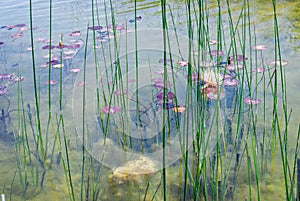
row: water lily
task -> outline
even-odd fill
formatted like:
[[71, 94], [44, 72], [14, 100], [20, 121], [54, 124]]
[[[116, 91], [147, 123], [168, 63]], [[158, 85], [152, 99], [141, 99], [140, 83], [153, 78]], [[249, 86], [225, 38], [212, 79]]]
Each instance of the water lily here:
[[122, 95], [127, 95], [128, 93], [129, 92], [125, 89], [122, 90], [118, 89], [114, 92], [114, 93], [119, 96]]
[[253, 70], [254, 74], [255, 72], [260, 73], [265, 72], [265, 68], [261, 67], [256, 67], [258, 68], [254, 68]]
[[243, 65], [239, 64], [230, 64], [226, 66], [226, 69], [230, 71], [234, 71], [239, 69], [243, 69]]
[[19, 81], [22, 82], [20, 81], [24, 81], [25, 78], [22, 76], [18, 76], [20, 77], [15, 77], [11, 78], [11, 81], [15, 82], [19, 82]]
[[90, 30], [100, 30], [104, 28], [101, 26], [91, 26], [87, 28]]
[[179, 61], [178, 63], [181, 67], [188, 66], [188, 62], [186, 61]]
[[0, 86], [0, 96], [3, 95], [4, 95], [8, 94], [8, 89], [4, 87]]
[[60, 68], [64, 67], [64, 64], [60, 63], [53, 65], [53, 68]]
[[5, 27], [9, 30], [10, 30], [16, 27], [13, 25], [9, 25]]
[[216, 92], [218, 93], [213, 92], [209, 92], [208, 94], [207, 92], [207, 97], [210, 99], [214, 100], [223, 99], [225, 97], [225, 93], [223, 92], [220, 93]]
[[254, 105], [262, 103], [261, 102], [261, 100], [256, 98], [255, 98], [248, 97], [244, 99], [245, 104], [250, 105]]
[[63, 54], [66, 55], [72, 55], [76, 53], [76, 51], [74, 50], [70, 50], [68, 51], [64, 51]]
[[210, 40], [209, 43], [211, 45], [215, 45], [219, 42], [216, 40]]
[[57, 84], [57, 81], [53, 80], [49, 80], [51, 81], [47, 81], [46, 84], [48, 85], [51, 84], [49, 85], [53, 85]]
[[81, 34], [81, 32], [79, 31], [74, 31], [70, 33], [69, 36], [80, 36]]
[[224, 79], [224, 83], [223, 81], [224, 86], [234, 86], [238, 84], [239, 83], [238, 80], [234, 79]]
[[[174, 93], [169, 91], [169, 93], [168, 91], [166, 95], [168, 96], [165, 98], [170, 99], [174, 99], [176, 97]], [[161, 92], [157, 94], [156, 97], [158, 100], [163, 100], [164, 96], [164, 92]]]
[[66, 48], [71, 49], [75, 49], [80, 48], [80, 44], [76, 43], [68, 45], [67, 44]]
[[0, 81], [6, 79], [10, 79], [12, 76], [12, 74], [0, 74]]
[[288, 64], [288, 61], [284, 60], [274, 60], [269, 64], [280, 66], [280, 63], [283, 67], [284, 66]]
[[17, 27], [23, 27], [27, 25], [25, 24], [17, 24], [13, 26]]
[[229, 57], [228, 56], [228, 61], [232, 62], [235, 61], [241, 62], [245, 60], [248, 60], [248, 58], [243, 55], [239, 55], [241, 54], [237, 55], [233, 55]]
[[200, 74], [200, 79], [205, 82], [211, 85], [218, 85], [222, 83], [223, 77], [222, 75], [217, 72], [216, 72], [212, 70], [206, 70], [201, 73]]
[[77, 73], [81, 71], [81, 69], [79, 68], [73, 68], [69, 70], [71, 71], [69, 72]]
[[179, 113], [183, 113], [185, 111], [186, 107], [184, 106], [176, 106], [178, 107], [174, 107], [171, 109], [175, 112]]
[[48, 59], [53, 57], [55, 55], [51, 54], [47, 54], [43, 56], [43, 58]]
[[26, 31], [30, 29], [27, 27], [20, 27], [19, 30], [22, 31]]
[[75, 85], [78, 86], [83, 86], [87, 85], [87, 83], [82, 81], [80, 82], [79, 82]]
[[23, 32], [20, 32], [15, 34], [10, 36], [10, 37], [14, 39], [23, 37]]
[[106, 114], [113, 114], [121, 111], [121, 108], [118, 106], [105, 106], [102, 111]]
[[265, 50], [268, 48], [264, 45], [255, 45], [257, 46], [253, 46], [252, 49], [255, 50]]
[[[211, 53], [212, 56], [223, 56], [224, 55], [224, 51], [220, 50], [212, 50]], [[210, 55], [210, 52], [206, 53], [209, 55]]]
[[[56, 59], [52, 59], [50, 62], [51, 65], [55, 65], [60, 63], [60, 61]], [[49, 65], [49, 62], [45, 63], [48, 65]]]
[[45, 46], [43, 46], [42, 49], [47, 49], [45, 50], [53, 49], [57, 46], [53, 46], [47, 45]]
[[[198, 74], [197, 73], [193, 73], [192, 75], [191, 73], [191, 80], [194, 81], [198, 81]], [[188, 78], [188, 75], [184, 76], [187, 78]]]

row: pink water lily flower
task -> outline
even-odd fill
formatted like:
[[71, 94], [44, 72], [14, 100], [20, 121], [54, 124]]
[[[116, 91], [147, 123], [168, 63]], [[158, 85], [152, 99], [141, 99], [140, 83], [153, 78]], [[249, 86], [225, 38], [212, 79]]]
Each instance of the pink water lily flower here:
[[118, 89], [114, 92], [114, 93], [119, 96], [122, 95], [127, 95], [128, 93], [129, 92], [125, 89], [122, 90]]
[[212, 91], [208, 93], [207, 92], [207, 97], [210, 99], [214, 100], [223, 99], [225, 97], [225, 93], [223, 92], [222, 91], [219, 95], [218, 92], [214, 92]]
[[46, 84], [48, 85], [51, 84], [49, 85], [53, 85], [57, 84], [57, 81], [53, 80], [49, 80], [51, 81], [47, 81]]
[[8, 93], [8, 92], [7, 88], [0, 86], [0, 96], [3, 95], [9, 94]]
[[235, 64], [230, 64], [225, 68], [230, 71], [234, 71], [239, 69], [243, 69], [243, 65], [239, 64], [233, 65]]
[[269, 64], [280, 66], [280, 62], [282, 66], [284, 66], [288, 64], [288, 61], [284, 60], [274, 60]]
[[9, 79], [14, 75], [10, 74], [0, 74], [0, 81], [5, 79]]
[[210, 40], [209, 43], [210, 45], [214, 45], [218, 44], [218, 41], [216, 40]]
[[80, 86], [84, 86], [88, 84], [85, 82], [81, 82], [83, 81], [79, 82], [75, 85]]
[[12, 35], [9, 37], [16, 39], [14, 38], [19, 38], [23, 37], [23, 33], [22, 32], [18, 32], [20, 33], [17, 33], [13, 35]]
[[24, 81], [25, 78], [22, 76], [17, 77], [11, 78], [11, 81], [15, 82], [19, 82]]
[[239, 83], [238, 80], [234, 79], [224, 79], [224, 83], [223, 81], [224, 86], [234, 86], [238, 84]]
[[106, 114], [113, 114], [121, 111], [121, 108], [118, 106], [105, 106], [102, 111]]
[[261, 67], [256, 67], [258, 68], [254, 68], [253, 70], [254, 74], [255, 72], [260, 73], [265, 72], [265, 68]]
[[188, 62], [186, 61], [179, 61], [178, 63], [181, 67], [186, 66], [188, 66]]
[[245, 104], [250, 105], [256, 105], [261, 103], [261, 100], [260, 99], [247, 97], [247, 98], [244, 99]]
[[[220, 50], [212, 50], [211, 53], [212, 56], [223, 56], [224, 55], [224, 51]], [[206, 53], [209, 55], [210, 55], [210, 52]]]

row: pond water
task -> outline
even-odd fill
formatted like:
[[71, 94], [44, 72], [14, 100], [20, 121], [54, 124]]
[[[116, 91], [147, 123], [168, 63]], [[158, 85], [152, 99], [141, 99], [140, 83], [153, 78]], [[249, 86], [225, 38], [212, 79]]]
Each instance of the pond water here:
[[[258, 56], [270, 70], [266, 71], [266, 80], [261, 78], [261, 73], [252, 79], [262, 79], [247, 90], [237, 87], [234, 78], [241, 75], [235, 70], [228, 70], [233, 77], [221, 93], [208, 95], [208, 100], [204, 106], [199, 103], [194, 91], [186, 91], [189, 84], [196, 88], [201, 85], [188, 83], [187, 61], [189, 54], [186, 6], [185, 1], [168, 1], [168, 5], [167, 20], [169, 25], [170, 47], [175, 51], [168, 55], [167, 68], [168, 73], [164, 74], [162, 34], [161, 6], [159, 1], [136, 1], [136, 19], [135, 17], [135, 1], [112, 1], [114, 14], [111, 14], [110, 2], [103, 1], [95, 2], [96, 23], [104, 27], [92, 27], [92, 1], [68, 0], [53, 0], [52, 17], [52, 42], [50, 43], [50, 15], [49, 2], [38, 0], [32, 0], [33, 20], [34, 51], [40, 123], [37, 119], [37, 111], [35, 99], [33, 65], [31, 46], [29, 1], [10, 0], [1, 3], [0, 16], [0, 64], [0, 106], [2, 112], [0, 128], [0, 190], [8, 200], [67, 200], [120, 200], [163, 200], [163, 180], [162, 165], [163, 153], [167, 156], [166, 162], [167, 168], [166, 179], [167, 200], [185, 200], [193, 200], [196, 189], [200, 200], [212, 200], [213, 182], [221, 182], [217, 174], [222, 174], [228, 184], [221, 187], [222, 191], [227, 191], [234, 195], [224, 195], [223, 199], [242, 200], [256, 200], [258, 195], [254, 168], [256, 159], [250, 158], [250, 169], [245, 154], [245, 141], [249, 140], [249, 150], [254, 143], [261, 144], [265, 139], [268, 154], [263, 159], [259, 159], [262, 171], [260, 177], [260, 192], [261, 200], [284, 200], [286, 196], [278, 136], [273, 142], [271, 134], [264, 135], [272, 130], [273, 99], [269, 80], [273, 72], [272, 67], [275, 53], [272, 2], [258, 1], [250, 5], [252, 34], [255, 26], [255, 38], [251, 36], [253, 42], [266, 46], [266, 50], [258, 51]], [[285, 70], [289, 117], [288, 146], [289, 159], [294, 157], [297, 133], [300, 120], [299, 93], [300, 32], [298, 15], [300, 3], [296, 1], [278, 1], [277, 10], [282, 60], [289, 62], [283, 66]], [[253, 112], [256, 116], [258, 142], [253, 142], [251, 135], [235, 149], [228, 143], [228, 151], [223, 154], [224, 168], [216, 168], [217, 175], [209, 173], [214, 179], [203, 177], [197, 181], [190, 178], [198, 174], [199, 167], [205, 163], [215, 166], [221, 160], [216, 155], [215, 145], [218, 137], [215, 133], [225, 133], [226, 128], [236, 134], [241, 130], [251, 130], [252, 126], [239, 124], [235, 117], [233, 110], [241, 105], [229, 101], [236, 98], [245, 102], [245, 111], [240, 111], [243, 121], [249, 123], [248, 109], [247, 98], [251, 92], [257, 92], [259, 100], [263, 102], [256, 106], [256, 99], [252, 99]], [[186, 120], [195, 118], [193, 110], [202, 112], [199, 107], [206, 107], [208, 114], [202, 124], [209, 136], [204, 137], [207, 147], [201, 153], [201, 159], [208, 158], [199, 164], [197, 160], [199, 154], [193, 143], [193, 135], [186, 137], [185, 133], [194, 133], [200, 123]], [[214, 49], [213, 40], [217, 40], [218, 8], [216, 1], [206, 1], [209, 28], [209, 38]], [[230, 39], [227, 6], [225, 2], [221, 7], [223, 16], [222, 21], [224, 55], [232, 55], [228, 46]], [[214, 83], [218, 83], [225, 78], [214, 71], [205, 70], [201, 79]], [[243, 5], [243, 1], [231, 1], [231, 10], [235, 24]], [[225, 69], [228, 61], [227, 56], [222, 56], [220, 60], [216, 59], [200, 65], [208, 66], [215, 61], [220, 68]], [[119, 47], [118, 51], [114, 51], [114, 42], [112, 25], [112, 15], [115, 21]], [[185, 162], [182, 156], [182, 151], [189, 150], [189, 176], [185, 175]], [[136, 68], [135, 33], [139, 36], [138, 71]], [[39, 138], [38, 131], [40, 125], [44, 135], [44, 147], [37, 146]], [[208, 195], [195, 188], [195, 183], [204, 182]], [[161, 149], [164, 129], [168, 131], [166, 149]], [[284, 125], [283, 111], [280, 105], [278, 110], [280, 125]], [[241, 164], [235, 168], [236, 154], [242, 155]], [[53, 69], [49, 80], [48, 62], [52, 62]], [[48, 56], [50, 44], [54, 47], [52, 51], [52, 60]], [[245, 56], [250, 58], [251, 47], [247, 47]], [[49, 120], [49, 106], [52, 106], [52, 121]], [[175, 74], [170, 59], [176, 64]], [[179, 143], [182, 137], [186, 140], [183, 145]], [[281, 91], [277, 103], [281, 105]], [[93, 28], [97, 40], [93, 41]], [[193, 74], [191, 78], [196, 80], [197, 74]], [[47, 156], [42, 161], [42, 152]], [[162, 77], [169, 79], [167, 84]], [[192, 20], [196, 23], [195, 13]], [[135, 32], [135, 21], [137, 25], [137, 32]], [[49, 105], [49, 93], [52, 99]], [[213, 101], [221, 97], [222, 101]], [[265, 90], [259, 88], [264, 84]], [[235, 94], [242, 93], [241, 98]], [[196, 35], [192, 43], [196, 43]]]

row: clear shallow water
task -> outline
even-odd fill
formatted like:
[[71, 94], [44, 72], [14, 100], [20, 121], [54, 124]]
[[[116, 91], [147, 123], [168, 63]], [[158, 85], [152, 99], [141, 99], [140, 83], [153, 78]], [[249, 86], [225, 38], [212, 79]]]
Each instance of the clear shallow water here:
[[[289, 62], [286, 70], [289, 107], [293, 109], [292, 116], [290, 122], [291, 126], [289, 131], [292, 139], [294, 139], [300, 119], [299, 115], [300, 109], [298, 105], [299, 95], [299, 83], [298, 75], [299, 53], [297, 41], [295, 41], [295, 30], [292, 23], [285, 14], [290, 7], [287, 2], [283, 2], [279, 9], [279, 19], [281, 35], [282, 58]], [[0, 48], [1, 60], [0, 73], [15, 73], [19, 70], [26, 79], [22, 82], [24, 102], [34, 105], [33, 98], [32, 82], [31, 55], [27, 50], [30, 46], [30, 40], [29, 31], [23, 31], [23, 37], [14, 39], [10, 37], [19, 32], [15, 29], [9, 30], [0, 29], [0, 41], [4, 41], [5, 45]], [[79, 37], [83, 39], [88, 23], [91, 24], [91, 4], [87, 1], [53, 1], [53, 44], [58, 45], [60, 38], [59, 34], [63, 32], [65, 44], [71, 44], [70, 40], [75, 38], [67, 35], [73, 31], [80, 31], [84, 35]], [[80, 168], [81, 160], [80, 153], [76, 144], [76, 140], [72, 138], [73, 126], [72, 102], [70, 98], [73, 94], [73, 87], [78, 81], [76, 75], [65, 72], [68, 78], [64, 85], [64, 103], [66, 124], [72, 140], [71, 148], [73, 177], [76, 190], [80, 190], [79, 185], [81, 178]], [[68, 195], [63, 169], [59, 166], [53, 168], [47, 179], [44, 190], [29, 188], [29, 200], [50, 200], [52, 195], [56, 196], [54, 200], [65, 199]], [[270, 15], [271, 6], [264, 3], [258, 3], [257, 7], [253, 9], [253, 15], [256, 22], [257, 43], [266, 45], [268, 49], [265, 54], [268, 62], [274, 59], [273, 53], [272, 22]], [[15, 145], [7, 146], [7, 140], [3, 140], [1, 164], [1, 175], [4, 175], [1, 184], [6, 195], [12, 190], [13, 194], [13, 200], [21, 199], [22, 195], [17, 175], [14, 183], [12, 178], [16, 172], [14, 168], [16, 159], [9, 157], [14, 155]], [[29, 28], [29, 2], [11, 1], [3, 3], [0, 9], [1, 25], [25, 24]], [[111, 171], [103, 169], [102, 175], [99, 182], [102, 186], [100, 193], [102, 200], [122, 200], [128, 192], [130, 184], [119, 186], [117, 181], [110, 177]], [[49, 5], [43, 1], [33, 1], [33, 26], [38, 28], [34, 31], [35, 38], [49, 38]], [[138, 23], [139, 28], [161, 28], [160, 17], [160, 5], [150, 1], [142, 1], [138, 3], [138, 15], [142, 15], [142, 20]], [[133, 18], [134, 2], [128, 1], [117, 1], [115, 5], [116, 23], [123, 25], [128, 24], [129, 30], [135, 27], [127, 21]], [[168, 178], [170, 184], [168, 188], [171, 193], [171, 200], [182, 194], [182, 185], [183, 175], [177, 171], [181, 166], [176, 164], [174, 168], [170, 168]], [[264, 199], [275, 198], [274, 194], [277, 190], [279, 201], [283, 199], [279, 195], [283, 194], [282, 177], [271, 177], [272, 186], [262, 185], [262, 191], [266, 191]], [[184, 3], [180, 2], [172, 2], [173, 14], [178, 25], [177, 29], [181, 34], [186, 34]], [[42, 69], [39, 77], [41, 93], [41, 115], [46, 118], [48, 114], [47, 105], [47, 70]], [[36, 65], [39, 66], [48, 61], [42, 57], [48, 52], [40, 49], [46, 44], [36, 42]], [[17, 84], [13, 84], [9, 89], [8, 97], [11, 103], [10, 109], [16, 109], [17, 99]], [[83, 69], [83, 48], [73, 59], [69, 67]], [[133, 189], [139, 189], [142, 195], [145, 191], [147, 184], [145, 178], [137, 179], [133, 177], [130, 181], [136, 184]], [[53, 89], [53, 106], [58, 112], [59, 88], [57, 84]], [[239, 195], [235, 200], [241, 200], [248, 194], [247, 187], [242, 185], [237, 191]], [[105, 15], [103, 3], [99, 3], [100, 24], [105, 24]], [[213, 17], [217, 10], [214, 4], [209, 8], [213, 16], [209, 20], [212, 25], [216, 24], [217, 19]], [[14, 130], [13, 127], [17, 125], [16, 113], [12, 112], [9, 130]], [[281, 172], [279, 159], [269, 166], [274, 166], [273, 175]], [[160, 175], [156, 174], [151, 179], [154, 186], [158, 186], [160, 181]], [[1, 99], [1, 108], [8, 105], [6, 100]], [[216, 34], [212, 28], [210, 37], [215, 40]], [[130, 197], [138, 197], [138, 192], [131, 192]], [[58, 72], [53, 72], [53, 79], [60, 77]], [[247, 180], [246, 172], [239, 178]], [[43, 126], [47, 124], [47, 118], [42, 119]], [[226, 19], [223, 25], [226, 29]], [[91, 116], [91, 121], [96, 118]], [[239, 4], [233, 5], [238, 8]], [[89, 55], [93, 55], [90, 50]], [[92, 61], [87, 63], [92, 65]]]

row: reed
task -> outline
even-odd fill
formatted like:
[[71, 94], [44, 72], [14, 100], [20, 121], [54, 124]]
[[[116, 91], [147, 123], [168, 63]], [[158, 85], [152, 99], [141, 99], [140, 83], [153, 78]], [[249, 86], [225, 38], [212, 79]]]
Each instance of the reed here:
[[[176, 174], [180, 175], [178, 180], [180, 199], [185, 200], [235, 200], [241, 197], [237, 194], [243, 185], [247, 186], [249, 192], [242, 192], [246, 200], [265, 200], [265, 195], [262, 189], [265, 185], [265, 178], [274, 171], [268, 169], [270, 161], [274, 166], [278, 151], [281, 161], [286, 200], [299, 200], [300, 193], [299, 164], [299, 145], [300, 127], [298, 130], [294, 152], [289, 155], [290, 137], [290, 120], [292, 112], [288, 104], [286, 76], [282, 61], [279, 27], [277, 12], [277, 0], [271, 0], [273, 12], [274, 59], [280, 61], [274, 67], [268, 64], [262, 50], [252, 50], [258, 43], [259, 37], [252, 16], [253, 1], [245, 0], [240, 2], [238, 9], [232, 7], [232, 2], [228, 0], [224, 3], [220, 0], [214, 2], [215, 6], [211, 7], [207, 0], [192, 1], [188, 0], [183, 3], [184, 26], [176, 22], [176, 10], [164, 0], [160, 0], [160, 21], [163, 37], [163, 71], [162, 75], [163, 83], [161, 103], [155, 100], [157, 93], [154, 88], [150, 90], [153, 104], [150, 109], [142, 104], [143, 94], [139, 89], [142, 78], [139, 72], [143, 65], [139, 44], [140, 30], [138, 23], [139, 1], [134, 0], [131, 13], [134, 17], [134, 52], [128, 51], [128, 32], [124, 33], [125, 43], [119, 41], [120, 32], [116, 29], [118, 20], [113, 1], [91, 0], [91, 11], [92, 21], [87, 23], [82, 66], [83, 80], [81, 103], [81, 123], [82, 132], [78, 134], [81, 140], [75, 155], [80, 157], [80, 167], [73, 165], [69, 134], [68, 122], [69, 118], [65, 116], [63, 97], [65, 92], [63, 67], [59, 69], [59, 109], [57, 114], [54, 113], [53, 89], [51, 85], [47, 87], [48, 100], [47, 123], [43, 124], [44, 120], [41, 110], [40, 80], [36, 65], [36, 53], [34, 49], [33, 2], [30, 0], [30, 33], [34, 102], [33, 106], [25, 104], [22, 84], [18, 82], [18, 135], [15, 150], [17, 158], [17, 167], [25, 201], [29, 187], [39, 187], [50, 186], [54, 189], [54, 167], [53, 158], [56, 152], [61, 162], [70, 200], [100, 200], [105, 188], [111, 184], [114, 190], [129, 193], [127, 199], [144, 200], [171, 200], [175, 193], [171, 189]], [[118, 123], [115, 119], [115, 112], [110, 110], [112, 106], [119, 105], [128, 115], [130, 103], [134, 103], [136, 130], [142, 135], [144, 131], [142, 116], [149, 115], [151, 110], [162, 105], [162, 130], [157, 132], [156, 146], [162, 147], [161, 170], [152, 177], [161, 176], [160, 181], [151, 181], [152, 174], [145, 178], [146, 186], [136, 179], [131, 186], [106, 182], [107, 173], [102, 164], [106, 156], [104, 152], [97, 161], [91, 156], [93, 144], [92, 137], [103, 139], [105, 149], [112, 143], [125, 153], [133, 153], [138, 149], [143, 155], [147, 149], [143, 138], [138, 145], [134, 140], [130, 126], [131, 116], [121, 117]], [[95, 111], [98, 131], [89, 124], [89, 101], [87, 97], [89, 88], [85, 84], [89, 80], [90, 71], [95, 72]], [[174, 96], [179, 96], [179, 90], [175, 86], [178, 75], [186, 76], [185, 101], [185, 114], [174, 110], [180, 106], [176, 97], [173, 101], [169, 109], [169, 88], [174, 92]], [[167, 147], [172, 141], [172, 126], [176, 127], [181, 152], [179, 161], [168, 167], [168, 152]], [[99, 32], [94, 28], [102, 25], [100, 6], [104, 7], [104, 20], [110, 40], [108, 45], [101, 43], [100, 52], [97, 48]], [[130, 86], [129, 79], [131, 69], [135, 70], [135, 90], [132, 97], [126, 96], [124, 92]], [[51, 48], [53, 35], [53, 1], [49, 0], [49, 37]], [[224, 86], [225, 78], [219, 81], [219, 76], [230, 76], [229, 81], [237, 81], [237, 85]], [[64, 63], [63, 54], [64, 37], [61, 33], [60, 42], [60, 64]], [[182, 50], [180, 38], [184, 33], [188, 38], [187, 49]], [[171, 29], [175, 34], [178, 49], [173, 50], [170, 35]], [[51, 58], [49, 56], [47, 77], [49, 84], [52, 78]], [[267, 70], [261, 74], [253, 73], [258, 65]], [[125, 45], [125, 59], [121, 58], [120, 45]], [[149, 57], [150, 78], [153, 79], [153, 68]], [[79, 168], [81, 178], [76, 180], [74, 174]], [[255, 102], [257, 97], [262, 97], [263, 104], [259, 105]], [[270, 106], [273, 112], [269, 121], [268, 111]], [[115, 97], [116, 90], [120, 90], [121, 96]], [[104, 105], [109, 108], [107, 114], [103, 110]], [[174, 87], [168, 87], [168, 80], [173, 83]], [[125, 183], [130, 181], [131, 177], [127, 175]], [[52, 54], [53, 49], [49, 48], [48, 55]], [[180, 66], [180, 62], [187, 62], [185, 66]], [[208, 96], [214, 91], [214, 99]], [[125, 22], [126, 32], [129, 25]], [[95, 69], [89, 67], [92, 62]], [[172, 75], [167, 74], [171, 68]], [[94, 59], [91, 63], [89, 55]], [[205, 80], [208, 73], [210, 78]]]

